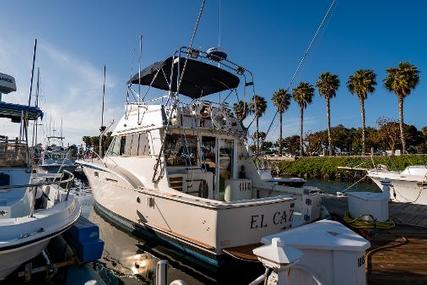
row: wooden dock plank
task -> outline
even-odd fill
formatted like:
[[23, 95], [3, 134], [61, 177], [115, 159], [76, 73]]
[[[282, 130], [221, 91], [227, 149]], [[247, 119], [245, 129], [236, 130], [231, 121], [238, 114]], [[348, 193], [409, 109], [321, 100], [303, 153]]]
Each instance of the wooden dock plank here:
[[[367, 237], [370, 241], [372, 246], [368, 251], [367, 258], [366, 263], [368, 285], [402, 285], [407, 284], [416, 285], [427, 284], [427, 206], [395, 203], [390, 203], [390, 217], [394, 219], [397, 225], [394, 229], [388, 230], [384, 230], [364, 231], [359, 233], [364, 234], [368, 233]], [[341, 217], [347, 210], [347, 202], [345, 198], [337, 198], [332, 196], [322, 197], [324, 207], [325, 206], [331, 214]]]

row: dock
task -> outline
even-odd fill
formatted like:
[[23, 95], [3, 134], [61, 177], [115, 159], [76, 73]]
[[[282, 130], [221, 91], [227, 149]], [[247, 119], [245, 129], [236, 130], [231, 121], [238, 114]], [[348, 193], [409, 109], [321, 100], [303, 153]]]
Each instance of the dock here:
[[[368, 251], [366, 258], [366, 265], [368, 284], [373, 285], [379, 285], [394, 284], [392, 285], [409, 284], [413, 285], [422, 284], [427, 284], [427, 206], [402, 203], [389, 202], [390, 217], [396, 224], [395, 228], [388, 230], [374, 230], [358, 232], [365, 236], [371, 243], [372, 247]], [[323, 203], [332, 216], [339, 218], [343, 216], [347, 210], [347, 198], [330, 195], [323, 196]]]

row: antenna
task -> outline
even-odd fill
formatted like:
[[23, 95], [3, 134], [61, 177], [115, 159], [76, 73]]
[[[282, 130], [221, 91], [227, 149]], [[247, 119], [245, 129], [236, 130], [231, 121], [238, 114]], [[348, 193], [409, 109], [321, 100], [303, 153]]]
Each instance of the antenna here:
[[28, 101], [28, 106], [32, 105], [31, 104], [32, 91], [33, 85], [34, 72], [35, 66], [36, 57], [37, 45], [37, 38], [35, 38], [34, 45], [33, 56], [32, 67], [31, 76], [30, 87]]
[[100, 131], [99, 144], [99, 156], [102, 157], [103, 155], [102, 143], [103, 135], [106, 129], [106, 128], [104, 125], [104, 115], [105, 101], [106, 83], [106, 65], [104, 65], [103, 72], [103, 79], [102, 98], [102, 102], [101, 121]]
[[104, 114], [105, 102], [106, 80], [106, 65], [104, 65], [103, 72], [103, 79], [102, 96], [102, 102], [101, 119], [101, 124], [100, 131], [102, 132], [105, 127], [104, 124]]
[[222, 40], [221, 35], [221, 8], [222, 4], [221, 2], [223, 1], [219, 0], [218, 1], [218, 40], [217, 44], [218, 48], [221, 47], [221, 38]]
[[141, 34], [139, 39], [140, 49], [139, 61], [139, 65], [138, 78], [139, 76], [138, 83], [138, 104], [141, 96], [141, 74], [142, 62], [143, 44], [143, 35]]

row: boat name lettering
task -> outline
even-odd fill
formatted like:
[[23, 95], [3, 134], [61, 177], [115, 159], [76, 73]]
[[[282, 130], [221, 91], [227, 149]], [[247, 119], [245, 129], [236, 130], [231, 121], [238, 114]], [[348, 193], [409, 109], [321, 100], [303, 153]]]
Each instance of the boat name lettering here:
[[262, 215], [251, 215], [251, 229], [262, 228], [268, 227], [267, 226], [267, 224], [264, 224], [264, 214], [260, 214]]
[[282, 224], [287, 221], [287, 215], [286, 211], [281, 212], [279, 211], [277, 212], [273, 215], [273, 222], [275, 225]]
[[[252, 229], [263, 228], [268, 227], [267, 220], [264, 214], [260, 214], [258, 215], [251, 215], [250, 224], [250, 228]], [[274, 213], [271, 219], [272, 223], [275, 225], [281, 225], [289, 221], [290, 220], [289, 218], [286, 210], [282, 211], [278, 211]]]

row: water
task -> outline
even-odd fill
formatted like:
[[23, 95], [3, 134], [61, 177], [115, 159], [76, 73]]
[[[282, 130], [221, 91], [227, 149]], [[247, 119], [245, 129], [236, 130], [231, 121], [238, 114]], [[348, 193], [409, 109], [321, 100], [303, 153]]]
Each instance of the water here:
[[[353, 182], [341, 181], [336, 181], [317, 179], [307, 179], [306, 186], [314, 186], [320, 188], [324, 192], [334, 194], [338, 192], [342, 192], [347, 189], [348, 192], [356, 191], [359, 192], [363, 191], [364, 192], [379, 192], [380, 190], [374, 183], [362, 181], [358, 183]], [[348, 187], [353, 186], [350, 188]]]
[[[193, 264], [186, 264], [181, 256], [167, 248], [159, 245], [150, 243], [142, 239], [129, 234], [119, 229], [102, 218], [95, 210], [90, 211], [89, 219], [99, 226], [100, 233], [100, 237], [105, 243], [104, 251], [102, 259], [98, 262], [98, 268], [101, 275], [108, 284], [154, 284], [156, 263], [161, 259], [167, 259], [170, 265], [168, 271], [169, 284], [172, 280], [180, 279], [192, 285], [203, 284], [229, 284], [231, 274], [237, 277], [237, 281], [233, 280], [232, 284], [247, 284], [258, 276], [262, 270], [261, 266], [255, 270], [250, 270], [243, 268], [229, 272], [209, 272]], [[349, 182], [335, 181], [330, 181], [315, 179], [309, 179], [306, 185], [315, 186], [328, 193], [332, 193], [341, 192], [354, 183]], [[379, 191], [378, 187], [372, 183], [361, 182], [352, 187], [350, 191]], [[84, 182], [77, 181], [76, 186], [82, 189], [84, 193], [87, 193], [88, 189]], [[84, 208], [84, 212], [89, 213], [87, 203]]]
[[[103, 256], [100, 261], [103, 267], [109, 270], [111, 275], [125, 284], [153, 284], [155, 276], [155, 268], [156, 264], [160, 259], [151, 253], [147, 251], [146, 241], [135, 237], [117, 228], [105, 220], [96, 212], [92, 210], [89, 219], [98, 225], [100, 230], [100, 238], [105, 242], [105, 246]], [[173, 266], [169, 266], [168, 277], [172, 280], [179, 279], [187, 281], [190, 284], [205, 284], [189, 274], [187, 274], [183, 271], [178, 269]]]

